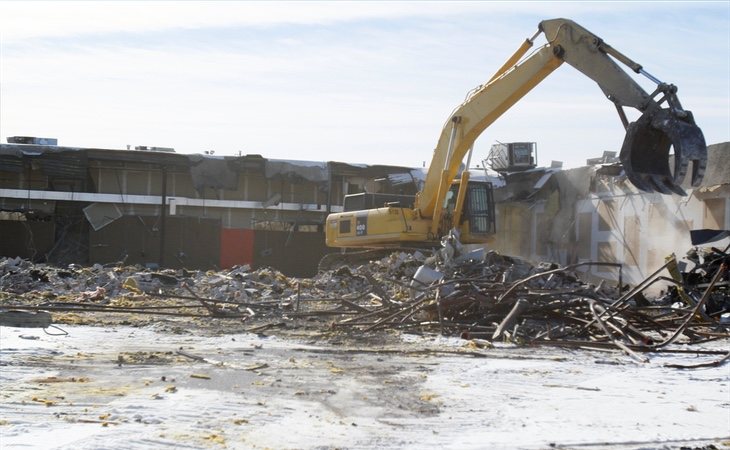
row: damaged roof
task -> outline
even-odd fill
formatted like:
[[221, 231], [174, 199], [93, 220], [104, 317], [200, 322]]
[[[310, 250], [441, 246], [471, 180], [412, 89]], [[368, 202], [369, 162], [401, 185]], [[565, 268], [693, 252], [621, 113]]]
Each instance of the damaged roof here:
[[[267, 178], [282, 177], [325, 183], [333, 175], [373, 178], [387, 176], [392, 183], [413, 182], [418, 184], [425, 179], [425, 169], [400, 166], [372, 165], [337, 162], [268, 159], [258, 154], [235, 156], [223, 156], [203, 154], [180, 154], [168, 151], [138, 150], [67, 147], [63, 146], [13, 143], [0, 145], [0, 165], [3, 171], [18, 173], [23, 171], [25, 162], [35, 163], [45, 175], [55, 178], [82, 179], [86, 177], [89, 161], [94, 160], [151, 164], [169, 168], [187, 168], [190, 172], [195, 188], [232, 189], [237, 185], [239, 174], [248, 170], [263, 173]], [[554, 183], [579, 195], [587, 195], [593, 187], [595, 177], [626, 179], [619, 165], [606, 166], [587, 166], [571, 169], [538, 168], [526, 171], [507, 174], [502, 178], [489, 176], [481, 171], [470, 170], [473, 179], [491, 180], [499, 189], [496, 196], [499, 201], [515, 201], [531, 199], [548, 186], [554, 187]], [[730, 141], [708, 146], [708, 162], [702, 188], [725, 184], [730, 180]], [[688, 176], [682, 186], [690, 189]]]
[[356, 164], [337, 162], [268, 159], [258, 154], [252, 154], [237, 156], [223, 156], [203, 154], [180, 154], [168, 151], [86, 148], [33, 144], [13, 144], [0, 144], [0, 165], [3, 171], [18, 173], [23, 171], [26, 163], [37, 164], [45, 175], [58, 178], [82, 179], [86, 177], [90, 160], [137, 163], [155, 165], [167, 168], [189, 169], [194, 187], [198, 190], [208, 187], [215, 189], [236, 189], [240, 172], [252, 171], [264, 174], [266, 178], [284, 177], [291, 179], [302, 179], [317, 183], [326, 183], [332, 175], [359, 176], [368, 178], [392, 174], [411, 174], [412, 168], [395, 166]]

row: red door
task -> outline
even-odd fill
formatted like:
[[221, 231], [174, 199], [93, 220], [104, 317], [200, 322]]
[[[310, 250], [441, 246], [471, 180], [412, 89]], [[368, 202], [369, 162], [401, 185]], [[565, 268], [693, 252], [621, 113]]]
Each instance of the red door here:
[[248, 229], [231, 229], [221, 228], [221, 240], [220, 263], [221, 268], [229, 268], [235, 265], [253, 264], [254, 234], [254, 230]]

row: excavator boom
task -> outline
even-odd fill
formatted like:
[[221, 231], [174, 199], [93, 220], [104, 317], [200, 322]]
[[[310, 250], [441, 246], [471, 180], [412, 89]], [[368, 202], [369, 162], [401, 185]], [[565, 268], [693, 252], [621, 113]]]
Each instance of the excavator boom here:
[[[535, 37], [543, 32], [548, 42], [529, 57], [512, 65], [505, 64], [487, 83], [476, 90], [456, 109], [443, 129], [435, 150], [423, 190], [420, 194], [416, 206], [424, 217], [438, 217], [444, 182], [449, 183], [455, 177], [462, 159], [479, 135], [500, 116], [564, 62], [572, 66], [596, 82], [608, 99], [616, 106], [627, 133], [621, 153], [621, 160], [630, 181], [640, 190], [685, 195], [681, 185], [690, 162], [694, 162], [691, 184], [696, 187], [702, 180], [706, 163], [706, 147], [701, 130], [697, 127], [690, 112], [682, 110], [676, 95], [676, 87], [662, 83], [646, 73], [642, 67], [608, 45], [600, 38], [574, 22], [566, 19], [553, 19], [540, 22], [538, 33], [526, 42], [508, 62], [517, 60], [529, 50]], [[650, 96], [616, 61], [624, 64], [637, 73], [645, 74], [658, 84], [657, 90]], [[623, 111], [624, 106], [634, 108], [643, 113], [637, 121], [629, 124]], [[669, 171], [669, 151], [673, 145], [675, 152], [675, 173]], [[657, 94], [664, 94], [660, 100], [653, 99]]]

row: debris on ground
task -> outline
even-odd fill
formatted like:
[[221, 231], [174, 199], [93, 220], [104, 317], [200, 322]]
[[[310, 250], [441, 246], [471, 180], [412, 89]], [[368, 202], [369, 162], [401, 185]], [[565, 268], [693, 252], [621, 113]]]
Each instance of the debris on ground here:
[[[45, 449], [51, 433], [58, 448], [149, 448], [150, 442], [160, 448], [224, 446], [230, 448], [404, 448], [484, 448], [559, 448], [594, 447], [620, 449], [714, 448], [728, 441], [726, 431], [729, 296], [728, 251], [692, 249], [685, 263], [670, 255], [663, 267], [634, 287], [614, 282], [587, 283], [578, 271], [597, 262], [563, 267], [549, 263], [536, 264], [492, 252], [457, 249], [433, 254], [398, 251], [366, 263], [324, 271], [310, 279], [290, 278], [271, 268], [236, 267], [217, 271], [153, 270], [137, 266], [55, 267], [14, 258], [0, 259], [0, 325], [22, 329], [3, 328], [0, 390], [6, 409], [2, 421], [3, 449], [39, 442]], [[69, 331], [63, 338], [41, 335], [49, 326]], [[625, 354], [650, 364], [634, 364]], [[662, 282], [662, 294], [653, 294]]]
[[[108, 267], [97, 264], [90, 267], [70, 266], [61, 268], [14, 258], [0, 259], [0, 305], [14, 310], [45, 311], [56, 313], [113, 313], [136, 317], [188, 317], [198, 321], [210, 318], [229, 319], [245, 323], [239, 330], [258, 332], [275, 327], [317, 326], [337, 332], [365, 334], [385, 329], [456, 336], [480, 342], [504, 341], [519, 345], [619, 349], [642, 362], [647, 359], [638, 353], [659, 351], [671, 343], [691, 344], [730, 337], [730, 255], [726, 249], [692, 249], [681, 265], [672, 254], [664, 266], [633, 288], [622, 284], [620, 263], [584, 262], [564, 267], [551, 263], [532, 264], [524, 260], [481, 250], [465, 252], [457, 239], [444, 239], [444, 249], [429, 258], [418, 252], [398, 252], [356, 267], [345, 266], [322, 272], [312, 279], [290, 278], [273, 269], [239, 266], [223, 271], [148, 270], [138, 266]], [[597, 265], [610, 266], [619, 273], [619, 283], [590, 284], [581, 280], [576, 269]], [[668, 286], [654, 298], [646, 292], [658, 282]]]

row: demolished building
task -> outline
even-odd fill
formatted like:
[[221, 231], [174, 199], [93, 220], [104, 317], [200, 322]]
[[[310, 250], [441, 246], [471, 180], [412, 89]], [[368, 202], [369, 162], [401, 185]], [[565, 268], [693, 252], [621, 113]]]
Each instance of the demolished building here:
[[[508, 175], [504, 187], [495, 191], [497, 206], [497, 228], [496, 249], [505, 254], [518, 256], [535, 261], [549, 261], [565, 265], [591, 261], [623, 264], [624, 280], [637, 283], [666, 262], [665, 258], [673, 253], [680, 257], [691, 247], [690, 229], [711, 229], [724, 230], [730, 227], [730, 142], [709, 145], [707, 170], [702, 184], [694, 189], [685, 183], [686, 197], [638, 191], [621, 173], [620, 167], [614, 164], [586, 166], [568, 170], [540, 169]], [[604, 266], [585, 268], [594, 278], [617, 279], [617, 269]], [[728, 240], [715, 245], [728, 245]]]
[[[272, 266], [291, 276], [311, 276], [316, 272], [317, 262], [327, 252], [322, 227], [328, 213], [342, 211], [344, 194], [379, 191], [373, 180], [380, 180], [390, 194], [414, 195], [422, 171], [405, 167], [268, 159], [260, 155], [218, 156], [207, 154], [176, 154], [172, 149], [149, 147], [121, 150], [57, 146], [55, 141], [32, 138], [9, 138], [9, 144], [0, 144], [0, 234], [0, 255], [64, 264], [73, 263], [102, 264], [119, 263], [178, 268], [227, 268], [235, 265]], [[591, 165], [575, 169], [535, 169], [506, 175], [495, 192], [497, 229], [495, 249], [504, 254], [567, 265], [589, 260], [624, 264], [625, 280], [637, 281], [662, 264], [666, 255], [689, 249], [689, 230], [695, 228], [728, 229], [730, 224], [730, 142], [710, 146], [708, 167], [702, 187], [689, 189], [687, 198], [638, 192], [614, 166]], [[595, 277], [615, 279], [617, 270], [604, 265], [587, 268]]]
[[410, 169], [401, 167], [356, 165], [346, 163], [275, 160], [256, 155], [220, 156], [205, 154], [182, 155], [165, 148], [139, 147], [133, 150], [118, 150], [57, 146], [55, 140], [9, 138], [10, 144], [0, 144], [0, 235], [7, 237], [0, 242], [0, 254], [59, 264], [78, 263], [116, 263], [195, 268], [230, 267], [234, 265], [273, 266], [291, 275], [313, 275], [319, 259], [327, 250], [322, 237], [322, 225], [328, 213], [341, 210], [344, 194], [360, 192], [368, 180], [390, 173], [408, 173]]

